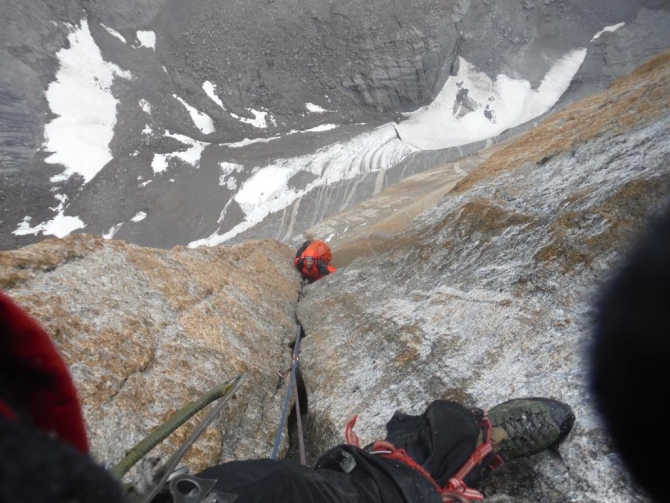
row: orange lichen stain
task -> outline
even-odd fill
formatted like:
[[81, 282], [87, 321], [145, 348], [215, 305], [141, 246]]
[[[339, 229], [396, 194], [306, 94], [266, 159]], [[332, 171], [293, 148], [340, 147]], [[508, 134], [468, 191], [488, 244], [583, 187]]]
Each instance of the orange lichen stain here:
[[530, 216], [508, 211], [496, 205], [494, 201], [481, 198], [466, 203], [462, 208], [459, 215], [453, 225], [459, 231], [469, 235], [476, 233], [489, 236], [498, 235], [507, 228], [514, 226], [519, 226], [527, 224], [534, 220]]
[[4, 252], [0, 252], [0, 287], [5, 291], [23, 283], [41, 273], [53, 270], [73, 260], [85, 257], [94, 251], [103, 247], [105, 243], [103, 238], [86, 234], [75, 234], [64, 239], [48, 239], [32, 245], [16, 250]]
[[[629, 181], [598, 205], [581, 211], [565, 211], [550, 225], [549, 232], [550, 242], [535, 253], [534, 259], [539, 262], [553, 262], [559, 265], [564, 272], [570, 272], [581, 266], [590, 267], [593, 259], [611, 251], [625, 252], [622, 248], [637, 231], [637, 223], [645, 219], [652, 204], [664, 196], [670, 189], [670, 173], [658, 177], [647, 179], [637, 179]], [[569, 203], [580, 202], [580, 195], [571, 195]], [[596, 224], [603, 229], [599, 232], [589, 232], [589, 228], [596, 229]]]

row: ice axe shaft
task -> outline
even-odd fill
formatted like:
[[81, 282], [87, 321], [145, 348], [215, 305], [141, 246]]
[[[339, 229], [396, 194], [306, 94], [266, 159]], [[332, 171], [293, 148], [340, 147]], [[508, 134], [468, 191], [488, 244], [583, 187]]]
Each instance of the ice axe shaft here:
[[[180, 410], [176, 412], [150, 434], [128, 451], [124, 458], [110, 469], [110, 473], [119, 481], [137, 462], [145, 456], [155, 447], [194, 415], [215, 400], [222, 399], [215, 409], [220, 410], [234, 394], [246, 379], [246, 373], [215, 387], [202, 396], [188, 404]], [[196, 438], [189, 438], [185, 443], [191, 441], [188, 448]], [[209, 422], [214, 418], [208, 416]]]

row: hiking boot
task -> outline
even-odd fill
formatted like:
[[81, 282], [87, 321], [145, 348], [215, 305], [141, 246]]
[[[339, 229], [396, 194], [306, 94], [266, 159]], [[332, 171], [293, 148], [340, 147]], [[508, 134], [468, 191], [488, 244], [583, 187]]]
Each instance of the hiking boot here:
[[530, 456], [548, 448], [558, 446], [565, 438], [571, 430], [575, 421], [575, 416], [571, 408], [566, 404], [555, 400], [544, 398], [531, 397], [510, 400], [494, 407], [488, 411], [488, 417], [492, 425], [491, 442], [495, 451], [506, 459]]

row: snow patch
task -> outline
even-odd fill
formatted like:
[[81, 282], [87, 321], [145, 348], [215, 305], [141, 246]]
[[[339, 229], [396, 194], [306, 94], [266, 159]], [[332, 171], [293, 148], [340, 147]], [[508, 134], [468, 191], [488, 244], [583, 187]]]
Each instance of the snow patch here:
[[[224, 242], [260, 222], [271, 213], [282, 210], [307, 193], [314, 189], [368, 173], [390, 168], [398, 163], [415, 149], [404, 144], [397, 136], [392, 124], [387, 124], [344, 143], [336, 143], [318, 150], [314, 153], [296, 158], [276, 160], [273, 164], [255, 169], [253, 173], [244, 183], [227, 205], [234, 200], [245, 213], [245, 219], [226, 233], [220, 235], [217, 231], [207, 238], [191, 242], [188, 246], [193, 248], [205, 245], [214, 246]], [[301, 172], [309, 172], [317, 177], [302, 190], [289, 185], [289, 179]], [[225, 211], [225, 207], [219, 222], [222, 222]]]
[[[148, 101], [142, 99], [139, 101], [139, 105], [146, 114], [151, 115], [151, 106]], [[142, 134], [147, 135], [151, 135], [153, 131], [151, 125], [147, 124], [144, 129], [143, 128]]]
[[186, 108], [190, 115], [195, 125], [200, 129], [202, 133], [209, 134], [215, 131], [213, 120], [206, 114], [201, 112], [187, 103], [181, 98], [175, 94], [172, 96], [179, 101]]
[[591, 40], [591, 42], [593, 42], [599, 38], [603, 33], [608, 32], [613, 32], [624, 26], [625, 26], [626, 22], [624, 22], [614, 25], [606, 27], [602, 30], [595, 34]]
[[112, 239], [123, 225], [123, 223], [120, 223], [116, 225], [112, 227], [111, 227], [107, 233], [101, 236], [105, 239]]
[[173, 155], [169, 154], [155, 154], [152, 161], [151, 166], [155, 174], [165, 171], [168, 167], [168, 160]]
[[241, 172], [245, 169], [243, 165], [227, 162], [222, 162], [219, 164], [222, 173], [219, 179], [219, 185], [224, 186], [231, 190], [235, 190], [237, 187], [237, 180], [233, 177], [229, 176], [235, 172]]
[[220, 144], [223, 146], [227, 146], [231, 148], [238, 148], [257, 143], [268, 143], [271, 141], [287, 136], [300, 133], [314, 132], [331, 130], [339, 127], [339, 125], [333, 124], [326, 124], [302, 131], [298, 130], [292, 130], [283, 135], [266, 138], [246, 138], [238, 142], [224, 143]]
[[40, 233], [46, 235], [51, 235], [62, 238], [68, 235], [73, 231], [85, 227], [84, 222], [77, 217], [64, 216], [61, 212], [54, 219], [31, 228], [29, 223], [32, 217], [26, 216], [17, 229], [12, 233], [18, 236], [30, 234], [36, 235]]
[[226, 143], [221, 144], [232, 148], [238, 148], [246, 146], [251, 144], [258, 143], [267, 143], [274, 140], [281, 138], [281, 136], [274, 136], [276, 137], [264, 138], [260, 138], [250, 139], [246, 138], [238, 142]]
[[139, 102], [139, 106], [141, 107], [144, 112], [150, 115], [151, 113], [151, 107], [150, 103], [146, 100], [145, 99], [141, 99]]
[[230, 115], [241, 122], [249, 124], [257, 128], [268, 128], [269, 122], [274, 124], [274, 120], [272, 118], [268, 118], [268, 112], [256, 111], [258, 110], [250, 109], [248, 110], [254, 115], [254, 119], [250, 119], [243, 117], [237, 115], [231, 112]]
[[62, 238], [68, 235], [73, 231], [82, 228], [86, 226], [82, 220], [78, 217], [65, 216], [63, 213], [67, 199], [65, 195], [56, 194], [55, 196], [60, 202], [59, 206], [51, 209], [59, 213], [52, 220], [40, 224], [34, 227], [30, 227], [31, 216], [26, 216], [13, 233], [18, 236], [31, 234], [36, 235], [39, 233], [46, 235], [51, 235]]
[[147, 215], [145, 212], [141, 211], [140, 211], [133, 217], [131, 219], [132, 222], [139, 222], [145, 219]]
[[124, 43], [128, 43], [127, 42], [124, 36], [122, 35], [117, 31], [101, 23], [101, 26], [110, 34], [120, 40]]
[[462, 58], [459, 58], [459, 74], [449, 78], [432, 104], [417, 111], [405, 115], [410, 118], [395, 126], [400, 138], [417, 149], [430, 150], [449, 148], [495, 137], [505, 130], [529, 121], [548, 111], [564, 93], [586, 56], [586, 49], [575, 49], [557, 60], [545, 76], [537, 90], [533, 90], [527, 80], [515, 80], [501, 74], [493, 81], [485, 74]]
[[87, 20], [83, 19], [78, 29], [74, 29], [68, 37], [69, 48], [60, 50], [56, 55], [60, 64], [55, 80], [48, 87], [46, 95], [51, 111], [58, 117], [45, 126], [45, 138], [44, 149], [52, 153], [44, 161], [53, 164], [61, 164], [66, 168], [63, 173], [51, 178], [52, 182], [64, 181], [77, 172], [88, 182], [112, 159], [109, 144], [113, 137], [113, 130], [116, 123], [116, 110], [118, 102], [111, 93], [111, 87], [116, 76], [129, 79], [133, 76], [117, 66], [103, 60], [100, 50], [91, 35]]
[[303, 134], [308, 132], [321, 131], [325, 131], [339, 127], [339, 125], [330, 124], [323, 126], [318, 126], [314, 128], [306, 130], [293, 130], [289, 131], [283, 135], [278, 135], [273, 137], [261, 138], [246, 138], [238, 142], [222, 143], [220, 145], [232, 148], [238, 148], [257, 143], [266, 143], [288, 136], [295, 134]]
[[225, 110], [225, 106], [219, 97], [216, 93], [216, 85], [208, 81], [203, 83], [203, 89], [210, 99], [213, 101], [223, 109]]
[[307, 129], [306, 132], [318, 132], [331, 130], [336, 128], [340, 126], [333, 124], [322, 124], [324, 125], [317, 126], [313, 128]]
[[178, 158], [196, 168], [198, 168], [201, 156], [204, 150], [210, 143], [201, 142], [180, 134], [172, 133], [166, 131], [165, 136], [176, 139], [182, 143], [190, 146], [190, 148], [182, 152], [173, 152], [165, 154], [154, 154], [151, 166], [155, 174], [166, 170], [168, 166], [168, 160], [172, 158]]
[[151, 31], [137, 31], [137, 38], [140, 43], [140, 47], [146, 47], [155, 50], [156, 38], [155, 32]]
[[327, 110], [315, 104], [311, 103], [306, 103], [305, 107], [309, 112], [316, 113], [322, 113], [327, 112]]

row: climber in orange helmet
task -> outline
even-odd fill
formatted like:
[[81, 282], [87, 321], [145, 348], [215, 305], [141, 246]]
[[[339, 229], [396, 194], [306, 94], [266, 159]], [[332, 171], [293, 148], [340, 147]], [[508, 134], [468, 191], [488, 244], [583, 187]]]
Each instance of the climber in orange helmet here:
[[338, 270], [329, 264], [332, 257], [331, 250], [325, 242], [319, 240], [309, 241], [304, 242], [297, 252], [294, 261], [294, 265], [300, 272], [303, 278], [310, 283]]

